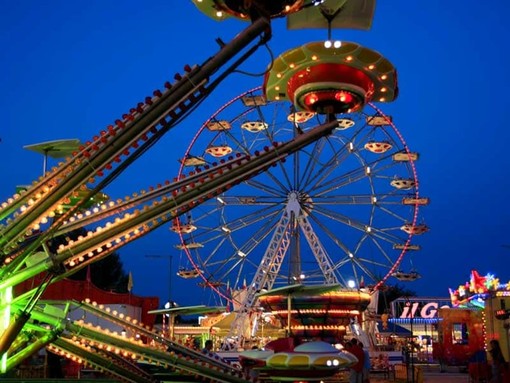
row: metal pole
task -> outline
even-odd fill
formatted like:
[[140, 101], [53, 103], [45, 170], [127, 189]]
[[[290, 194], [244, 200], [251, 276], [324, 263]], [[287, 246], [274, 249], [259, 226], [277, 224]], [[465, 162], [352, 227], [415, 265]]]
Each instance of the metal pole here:
[[412, 383], [415, 383], [414, 364], [414, 355], [413, 357], [414, 351], [414, 334], [413, 330], [414, 314], [412, 307], [412, 304], [410, 304], [410, 308], [411, 314], [410, 318], [411, 336], [411, 379]]
[[173, 256], [171, 255], [170, 254], [168, 258], [169, 260], [169, 277], [168, 284], [169, 282], [168, 298], [171, 306], [173, 306], [172, 301], [172, 264]]
[[[169, 308], [173, 308], [172, 297], [172, 263], [173, 255], [145, 255], [145, 257], [150, 258], [157, 258], [159, 259], [168, 258], [169, 262], [168, 291], [168, 302]], [[169, 314], [168, 318], [167, 329], [168, 336], [171, 341], [174, 336], [174, 325], [175, 317], [173, 314]], [[165, 333], [165, 316], [168, 314], [163, 314], [162, 321], [162, 329], [164, 335]]]
[[292, 298], [290, 292], [287, 297], [287, 308], [288, 312], [287, 315], [287, 324], [286, 337], [290, 337], [291, 335], [291, 320], [292, 316], [291, 312], [292, 308]]

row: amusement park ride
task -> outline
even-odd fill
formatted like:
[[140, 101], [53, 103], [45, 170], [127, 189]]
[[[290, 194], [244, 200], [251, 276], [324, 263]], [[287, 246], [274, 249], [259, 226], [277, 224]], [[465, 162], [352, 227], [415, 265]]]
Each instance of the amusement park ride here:
[[[409, 281], [419, 276], [416, 271], [404, 272], [399, 268], [405, 253], [420, 247], [410, 242], [413, 236], [427, 232], [427, 226], [417, 223], [419, 207], [429, 201], [419, 195], [415, 164], [419, 154], [410, 151], [392, 121], [374, 103], [392, 102], [399, 94], [395, 67], [377, 52], [352, 42], [331, 42], [331, 28], [369, 28], [376, 2], [299, 0], [261, 1], [193, 0], [198, 9], [213, 18], [235, 17], [250, 24], [229, 43], [222, 43], [218, 53], [200, 65], [184, 66], [184, 71], [133, 108], [80, 147], [64, 161], [0, 205], [0, 308], [3, 320], [0, 324], [1, 372], [9, 371], [43, 347], [127, 382], [151, 382], [157, 379], [137, 363], [147, 362], [181, 374], [225, 382], [244, 382], [251, 379], [244, 371], [210, 355], [199, 353], [95, 302], [53, 302], [40, 299], [47, 287], [166, 224], [176, 237], [176, 247], [187, 255], [190, 267], [179, 271], [182, 278], [202, 277], [203, 283], [225, 298], [236, 301], [237, 311], [230, 336], [241, 338], [252, 325], [253, 308], [259, 306], [277, 314], [287, 328], [287, 335], [304, 344], [284, 350], [298, 363], [270, 364], [268, 357], [260, 358], [272, 379], [285, 379], [296, 367], [308, 381], [321, 379], [352, 363], [348, 355], [311, 339], [340, 340], [351, 322], [366, 309], [371, 296], [390, 276]], [[323, 23], [328, 29], [328, 41], [309, 43], [284, 53], [269, 64], [262, 87], [247, 91], [224, 106], [203, 124], [181, 161], [182, 167], [176, 179], [122, 200], [109, 200], [101, 191], [143, 153], [178, 124], [230, 74], [271, 37], [271, 18], [290, 17], [298, 28]], [[69, 320], [69, 313], [78, 309], [120, 325], [136, 336], [128, 337], [93, 326], [83, 320]], [[51, 249], [52, 240], [83, 226], [88, 234]], [[253, 278], [235, 298], [228, 292], [248, 277]], [[32, 290], [19, 292], [15, 287], [29, 280], [39, 281]], [[360, 288], [347, 287], [349, 278]], [[364, 282], [369, 289], [360, 291]]]

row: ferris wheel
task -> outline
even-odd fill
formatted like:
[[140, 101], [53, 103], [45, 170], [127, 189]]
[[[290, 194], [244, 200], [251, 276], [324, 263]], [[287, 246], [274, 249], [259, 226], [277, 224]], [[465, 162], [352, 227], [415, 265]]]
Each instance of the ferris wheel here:
[[[190, 213], [175, 220], [171, 228], [175, 233], [176, 247], [188, 256], [178, 274], [184, 278], [202, 277], [204, 284], [227, 296], [229, 291], [242, 289], [249, 285], [255, 292], [296, 283], [311, 284], [338, 284], [349, 287], [368, 285], [376, 289], [390, 277], [411, 278], [415, 270], [405, 271], [400, 268], [405, 252], [419, 250], [412, 237], [427, 232], [427, 226], [418, 223], [418, 207], [428, 202], [418, 194], [418, 180], [414, 164], [419, 155], [409, 150], [392, 120], [374, 105], [369, 104], [361, 111], [336, 115], [339, 125], [331, 135], [317, 141], [254, 178], [245, 181], [194, 208]], [[266, 100], [260, 89], [256, 88], [243, 93], [226, 104], [210, 117], [193, 139], [181, 161], [180, 177], [189, 172], [222, 161], [238, 153], [256, 154], [276, 142], [287, 141], [332, 117], [305, 111], [296, 111], [290, 102]]]

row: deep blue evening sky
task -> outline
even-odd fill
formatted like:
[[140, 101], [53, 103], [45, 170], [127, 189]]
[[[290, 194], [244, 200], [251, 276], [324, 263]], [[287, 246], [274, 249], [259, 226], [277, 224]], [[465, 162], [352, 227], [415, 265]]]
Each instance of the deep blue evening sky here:
[[[508, 200], [510, 162], [506, 152], [510, 139], [508, 124], [509, 48], [510, 25], [507, 19], [510, 8], [508, 0], [493, 0], [485, 4], [474, 0], [432, 1], [378, 0], [372, 29], [368, 31], [334, 30], [333, 38], [356, 42], [383, 53], [399, 70], [400, 97], [392, 104], [381, 106], [394, 120], [412, 150], [422, 154], [417, 164], [421, 193], [431, 198], [431, 205], [421, 210], [422, 222], [431, 227], [430, 232], [417, 240], [423, 249], [413, 256], [413, 264], [424, 277], [406, 286], [423, 296], [447, 296], [449, 287], [455, 287], [467, 280], [471, 269], [494, 273], [504, 281], [510, 280], [509, 258], [510, 254], [508, 227], [510, 216]], [[28, 184], [42, 173], [42, 156], [23, 149], [24, 145], [59, 139], [74, 138], [86, 141], [169, 80], [187, 64], [200, 64], [217, 51], [216, 37], [228, 41], [247, 25], [235, 19], [217, 23], [200, 13], [190, 1], [45, 0], [0, 1], [0, 109], [3, 120], [0, 128], [1, 172], [0, 197], [2, 201], [12, 194], [16, 185]], [[196, 129], [218, 108], [240, 92], [261, 84], [263, 79], [234, 74], [192, 115], [172, 131], [109, 188], [106, 193], [116, 199], [174, 177], [178, 171], [178, 162]], [[168, 288], [168, 259], [148, 258], [144, 255], [173, 255], [172, 296], [180, 304], [212, 304], [209, 294], [186, 287], [175, 276], [179, 261], [167, 226], [120, 251], [126, 271], [133, 271], [135, 294], [157, 295], [166, 300]], [[275, 55], [310, 41], [325, 40], [326, 30], [286, 30], [284, 19], [273, 21], [274, 35], [269, 44]], [[261, 50], [243, 66], [244, 70], [255, 73], [263, 72], [269, 60], [268, 52]]]

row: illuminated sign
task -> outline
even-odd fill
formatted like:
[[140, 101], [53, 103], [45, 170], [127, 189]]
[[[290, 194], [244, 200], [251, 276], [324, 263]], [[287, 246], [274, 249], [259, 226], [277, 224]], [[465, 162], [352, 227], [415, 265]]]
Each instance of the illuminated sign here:
[[437, 318], [437, 313], [439, 308], [450, 307], [450, 300], [447, 298], [417, 298], [415, 299], [398, 299], [392, 302], [392, 312], [394, 318], [407, 319], [428, 319]]
[[495, 311], [495, 316], [496, 318], [501, 320], [505, 320], [510, 318], [510, 309], [501, 309]]

